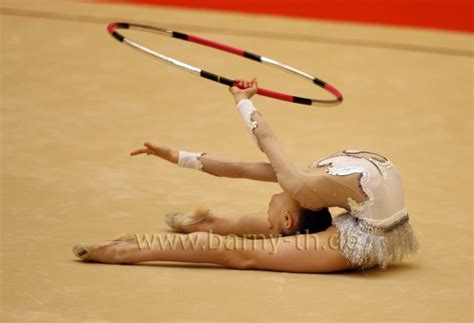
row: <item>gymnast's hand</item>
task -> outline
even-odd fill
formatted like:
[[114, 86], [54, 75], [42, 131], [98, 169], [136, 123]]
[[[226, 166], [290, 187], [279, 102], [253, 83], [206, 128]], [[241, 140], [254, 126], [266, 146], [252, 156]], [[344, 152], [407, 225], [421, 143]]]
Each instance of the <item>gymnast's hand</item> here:
[[178, 162], [179, 152], [175, 151], [170, 148], [163, 145], [158, 145], [152, 144], [148, 142], [145, 142], [144, 145], [145, 148], [138, 149], [131, 152], [130, 156], [140, 155], [138, 154], [154, 155], [175, 164], [179, 163]]
[[235, 81], [234, 86], [230, 87], [230, 91], [234, 98], [236, 103], [237, 103], [244, 99], [250, 99], [257, 91], [257, 86], [258, 86], [256, 78], [251, 79], [253, 80], [248, 81], [242, 80], [240, 79]]

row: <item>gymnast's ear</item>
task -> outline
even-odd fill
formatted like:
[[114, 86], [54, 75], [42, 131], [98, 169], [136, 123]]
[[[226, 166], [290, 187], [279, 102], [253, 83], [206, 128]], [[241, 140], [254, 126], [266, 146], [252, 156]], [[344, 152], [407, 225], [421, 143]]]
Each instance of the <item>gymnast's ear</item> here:
[[281, 214], [282, 222], [282, 226], [285, 231], [290, 232], [295, 228], [296, 222], [295, 218], [296, 216], [292, 210], [284, 209]]

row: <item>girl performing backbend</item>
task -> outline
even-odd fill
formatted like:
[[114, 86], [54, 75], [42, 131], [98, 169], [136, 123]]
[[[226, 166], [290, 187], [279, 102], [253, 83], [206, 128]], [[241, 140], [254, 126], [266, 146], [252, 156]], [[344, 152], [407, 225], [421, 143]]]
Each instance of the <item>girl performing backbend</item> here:
[[[386, 158], [378, 154], [359, 150], [345, 150], [311, 164], [305, 169], [297, 169], [284, 153], [271, 129], [249, 99], [257, 92], [257, 83], [254, 79], [250, 81], [240, 81], [229, 89], [237, 104], [237, 108], [257, 145], [268, 158], [269, 163], [250, 163], [224, 160], [208, 154], [173, 150], [165, 146], [145, 143], [145, 147], [131, 152], [132, 156], [141, 154], [154, 155], [183, 167], [193, 168], [217, 176], [277, 182], [284, 191], [272, 196], [267, 214], [256, 214], [233, 217], [220, 216], [210, 213], [207, 208], [199, 208], [191, 215], [181, 213], [167, 214], [166, 223], [181, 233], [155, 238], [126, 234], [99, 244], [76, 244], [73, 248], [74, 255], [86, 261], [114, 264], [124, 263], [129, 264], [150, 261], [169, 261], [219, 264], [229, 268], [318, 273], [375, 267], [385, 268], [389, 265], [401, 262], [406, 256], [418, 250], [418, 242], [410, 225], [408, 213], [405, 207], [401, 178], [395, 166]], [[332, 219], [328, 207], [339, 207], [348, 211]], [[176, 243], [162, 243], [166, 241], [180, 241]]]

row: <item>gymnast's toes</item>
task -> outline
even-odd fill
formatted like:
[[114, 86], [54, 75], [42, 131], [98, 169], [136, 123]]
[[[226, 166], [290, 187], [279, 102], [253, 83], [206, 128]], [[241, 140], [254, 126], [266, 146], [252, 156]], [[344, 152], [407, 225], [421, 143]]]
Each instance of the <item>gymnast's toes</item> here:
[[96, 245], [91, 243], [78, 243], [73, 246], [72, 250], [75, 256], [83, 260], [87, 261], [90, 257], [93, 252], [96, 248]]
[[176, 213], [172, 212], [174, 213], [167, 213], [165, 216], [165, 221], [168, 226], [174, 229], [174, 221], [175, 216], [177, 216], [181, 213]]
[[87, 261], [115, 264], [126, 262], [125, 256], [129, 249], [128, 247], [135, 247], [136, 239], [135, 235], [129, 234], [122, 234], [111, 239], [99, 244], [85, 243], [78, 243], [74, 245], [72, 250], [75, 256], [82, 260]]

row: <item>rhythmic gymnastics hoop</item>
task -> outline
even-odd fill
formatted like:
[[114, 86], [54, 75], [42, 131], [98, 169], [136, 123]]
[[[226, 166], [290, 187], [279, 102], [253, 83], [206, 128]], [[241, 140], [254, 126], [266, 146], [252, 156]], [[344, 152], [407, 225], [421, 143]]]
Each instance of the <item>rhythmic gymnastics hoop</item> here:
[[210, 80], [229, 86], [235, 85], [236, 81], [217, 75], [187, 64], [170, 57], [164, 55], [135, 42], [125, 37], [116, 31], [116, 29], [131, 29], [157, 33], [179, 39], [188, 41], [234, 54], [268, 65], [275, 67], [310, 80], [316, 85], [324, 89], [337, 98], [330, 100], [312, 99], [295, 96], [260, 88], [257, 89], [257, 94], [276, 99], [306, 105], [320, 104], [327, 105], [340, 104], [343, 100], [343, 96], [336, 88], [325, 82], [304, 72], [290, 66], [281, 63], [275, 60], [226, 45], [202, 38], [163, 28], [138, 24], [121, 22], [113, 22], [108, 25], [107, 30], [117, 40], [145, 53], [181, 69]]

